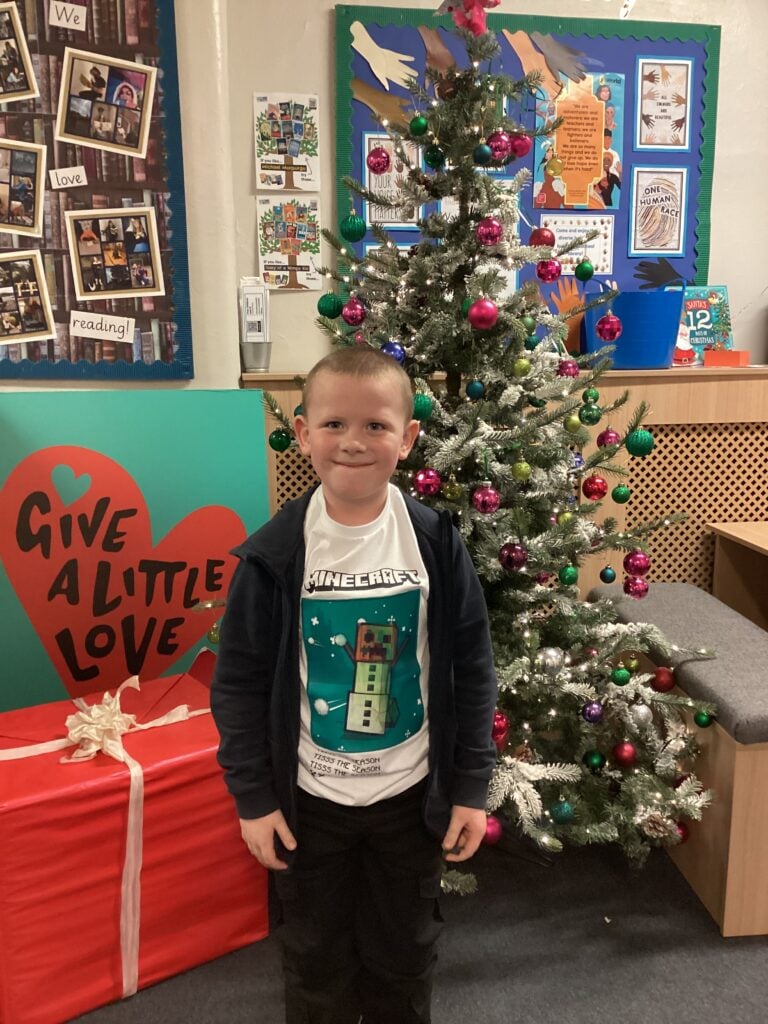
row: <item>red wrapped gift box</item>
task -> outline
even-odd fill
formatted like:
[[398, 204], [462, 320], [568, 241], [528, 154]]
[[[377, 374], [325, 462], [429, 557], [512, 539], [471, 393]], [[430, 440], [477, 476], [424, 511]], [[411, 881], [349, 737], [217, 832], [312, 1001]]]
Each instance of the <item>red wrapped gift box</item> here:
[[[266, 936], [268, 930], [266, 874], [242, 844], [235, 809], [226, 792], [216, 759], [217, 735], [210, 713], [193, 718], [123, 735], [123, 746], [143, 777], [143, 842], [139, 817], [140, 862], [123, 895], [123, 869], [126, 856], [132, 768], [103, 753], [79, 763], [61, 763], [76, 747], [0, 762], [0, 1021], [4, 1024], [57, 1024], [130, 993], [130, 974], [137, 970], [140, 989]], [[197, 710], [209, 706], [209, 690], [189, 674], [155, 680], [122, 694], [122, 711], [136, 716], [138, 724], [154, 720], [183, 704]], [[67, 701], [0, 714], [0, 752], [67, 737], [66, 720], [76, 707]], [[138, 964], [131, 965], [130, 931], [138, 927]], [[126, 910], [133, 900], [135, 915], [126, 925]]]

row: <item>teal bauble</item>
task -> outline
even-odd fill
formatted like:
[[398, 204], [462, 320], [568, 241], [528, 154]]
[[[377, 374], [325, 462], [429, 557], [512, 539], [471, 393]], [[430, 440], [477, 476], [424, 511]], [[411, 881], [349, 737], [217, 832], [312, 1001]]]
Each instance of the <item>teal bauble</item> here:
[[299, 405], [296, 405], [293, 411], [293, 416], [298, 416], [303, 415], [303, 407], [301, 404], [297, 404]]
[[563, 585], [570, 586], [577, 583], [579, 574], [577, 566], [569, 565], [560, 569], [558, 573], [558, 578]]
[[409, 128], [412, 135], [418, 137], [422, 136], [428, 131], [428, 122], [426, 117], [422, 115], [416, 115], [411, 120], [409, 124]]
[[524, 343], [525, 350], [532, 351], [538, 346], [540, 340], [535, 334], [531, 334], [526, 337]]
[[290, 447], [291, 441], [291, 434], [283, 428], [277, 428], [270, 433], [268, 440], [270, 448], [279, 453], [285, 452]]
[[485, 166], [491, 163], [493, 159], [493, 154], [491, 148], [485, 143], [481, 143], [473, 150], [473, 159], [474, 163], [480, 166]]
[[528, 396], [528, 401], [531, 406], [535, 408], [542, 408], [546, 406], [546, 400], [532, 396]]
[[574, 808], [570, 802], [566, 800], [559, 800], [551, 805], [549, 809], [551, 817], [554, 823], [560, 825], [566, 825], [571, 823], [574, 818]]
[[601, 418], [602, 412], [599, 406], [595, 404], [588, 404], [580, 407], [578, 413], [578, 417], [581, 423], [591, 426], [597, 424]]
[[652, 433], [644, 428], [640, 428], [630, 432], [625, 439], [625, 445], [628, 452], [632, 455], [638, 457], [643, 457], [649, 454], [654, 446], [654, 441]]
[[485, 386], [482, 381], [475, 379], [467, 383], [465, 390], [468, 397], [473, 400], [477, 400], [481, 398], [485, 392]]
[[444, 151], [437, 145], [433, 144], [426, 148], [424, 155], [424, 161], [427, 166], [434, 170], [438, 170], [444, 165], [446, 158]]
[[320, 315], [327, 318], [334, 319], [340, 315], [344, 305], [343, 299], [335, 293], [329, 292], [320, 296], [317, 302], [317, 310]]
[[605, 566], [600, 572], [600, 578], [603, 583], [609, 584], [614, 582], [616, 578], [616, 571], [610, 566]]
[[363, 239], [367, 230], [364, 218], [355, 213], [351, 213], [341, 221], [340, 228], [340, 233], [345, 240], [354, 243]]
[[414, 395], [413, 410], [413, 418], [421, 422], [428, 420], [432, 414], [434, 406], [434, 402], [431, 396], [423, 392], [419, 392]]

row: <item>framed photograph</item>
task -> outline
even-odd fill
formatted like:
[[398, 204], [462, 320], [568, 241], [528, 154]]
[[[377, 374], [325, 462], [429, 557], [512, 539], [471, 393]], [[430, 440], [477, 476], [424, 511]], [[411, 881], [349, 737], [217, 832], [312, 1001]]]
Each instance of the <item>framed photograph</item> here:
[[111, 298], [132, 298], [165, 294], [155, 213], [152, 207], [122, 208], [69, 211], [65, 212], [68, 243], [76, 298], [80, 301]]
[[16, 140], [0, 139], [0, 231], [39, 237], [43, 234], [43, 201], [45, 186], [46, 162], [46, 146]]
[[689, 152], [691, 148], [691, 99], [693, 60], [681, 58], [665, 59], [640, 57], [637, 62], [636, 105], [636, 131], [635, 148], [639, 150], [657, 150]]
[[685, 254], [688, 167], [634, 166], [632, 179], [631, 220], [629, 239], [629, 256], [650, 255], [680, 256]]
[[45, 340], [55, 337], [55, 328], [42, 260], [39, 249], [0, 254], [0, 346]]
[[0, 6], [0, 102], [8, 103], [39, 97], [39, 91], [26, 39], [15, 2], [2, 2]]
[[65, 47], [54, 137], [59, 141], [145, 158], [146, 154], [157, 71], [156, 67]]

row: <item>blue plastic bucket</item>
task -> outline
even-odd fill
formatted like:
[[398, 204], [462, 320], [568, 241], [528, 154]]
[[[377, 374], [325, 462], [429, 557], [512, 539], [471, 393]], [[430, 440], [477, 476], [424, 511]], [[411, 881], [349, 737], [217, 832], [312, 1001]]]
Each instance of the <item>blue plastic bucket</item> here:
[[584, 353], [595, 352], [607, 344], [597, 334], [595, 328], [597, 321], [609, 310], [619, 317], [623, 326], [621, 336], [614, 342], [615, 349], [611, 356], [614, 369], [644, 369], [667, 368], [672, 365], [682, 311], [683, 289], [670, 290], [623, 291], [609, 303], [585, 311], [583, 326]]

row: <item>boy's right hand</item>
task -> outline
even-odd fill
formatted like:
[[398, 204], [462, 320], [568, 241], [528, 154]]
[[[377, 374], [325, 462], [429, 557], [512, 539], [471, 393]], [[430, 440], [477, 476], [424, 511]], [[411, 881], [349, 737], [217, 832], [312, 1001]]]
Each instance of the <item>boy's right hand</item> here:
[[241, 835], [250, 852], [265, 868], [273, 870], [284, 870], [288, 865], [278, 858], [275, 849], [275, 835], [279, 838], [285, 848], [293, 851], [296, 847], [296, 841], [287, 824], [281, 810], [276, 810], [268, 815], [253, 819], [240, 819]]

